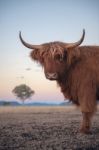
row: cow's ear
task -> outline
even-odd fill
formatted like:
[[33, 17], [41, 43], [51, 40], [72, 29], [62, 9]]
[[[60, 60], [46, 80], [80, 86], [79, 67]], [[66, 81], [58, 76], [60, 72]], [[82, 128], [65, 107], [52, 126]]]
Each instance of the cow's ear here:
[[38, 62], [43, 65], [44, 61], [43, 55], [41, 55], [40, 50], [35, 50], [31, 52], [30, 55], [30, 56], [33, 60]]
[[68, 65], [70, 65], [76, 62], [80, 59], [80, 50], [77, 48], [73, 49], [68, 49], [67, 54], [68, 52], [68, 56], [67, 59]]
[[40, 54], [39, 50], [34, 50], [30, 53], [30, 57], [34, 60], [39, 61], [40, 59]]

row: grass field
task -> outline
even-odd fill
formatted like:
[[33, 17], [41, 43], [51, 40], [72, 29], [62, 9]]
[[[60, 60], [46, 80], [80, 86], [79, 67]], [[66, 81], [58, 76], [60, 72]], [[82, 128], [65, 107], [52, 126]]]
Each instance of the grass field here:
[[82, 120], [81, 112], [76, 107], [70, 106], [65, 107], [61, 106], [62, 107], [0, 107], [0, 150], [99, 150], [99, 109], [93, 119], [92, 128], [92, 134], [86, 135], [79, 133], [79, 129], [81, 118]]

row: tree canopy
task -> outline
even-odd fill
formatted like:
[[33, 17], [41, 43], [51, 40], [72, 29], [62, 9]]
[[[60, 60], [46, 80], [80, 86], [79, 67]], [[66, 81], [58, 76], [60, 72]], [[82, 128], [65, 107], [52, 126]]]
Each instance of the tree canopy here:
[[15, 95], [17, 97], [24, 102], [25, 100], [31, 98], [29, 97], [33, 97], [32, 96], [35, 92], [28, 86], [26, 84], [23, 84], [16, 86], [12, 91]]

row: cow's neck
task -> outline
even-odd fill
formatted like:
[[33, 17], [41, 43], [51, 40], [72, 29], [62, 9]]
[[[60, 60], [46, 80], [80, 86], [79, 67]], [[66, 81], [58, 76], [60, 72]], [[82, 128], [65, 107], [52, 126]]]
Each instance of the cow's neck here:
[[66, 73], [63, 78], [59, 78], [61, 79], [57, 81], [57, 82], [61, 89], [61, 91], [66, 99], [71, 99], [71, 95], [70, 97], [71, 93], [70, 95], [71, 87], [70, 89], [71, 85], [71, 82], [70, 84], [71, 80], [70, 77], [71, 79], [71, 77], [69, 73]]

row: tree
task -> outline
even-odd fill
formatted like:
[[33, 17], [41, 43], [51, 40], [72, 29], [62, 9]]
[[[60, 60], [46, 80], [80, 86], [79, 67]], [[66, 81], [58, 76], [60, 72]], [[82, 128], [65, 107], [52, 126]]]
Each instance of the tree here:
[[31, 96], [35, 93], [30, 87], [25, 84], [21, 84], [21, 85], [15, 87], [12, 91], [15, 95], [17, 97], [24, 103], [25, 100], [31, 97], [33, 97]]

